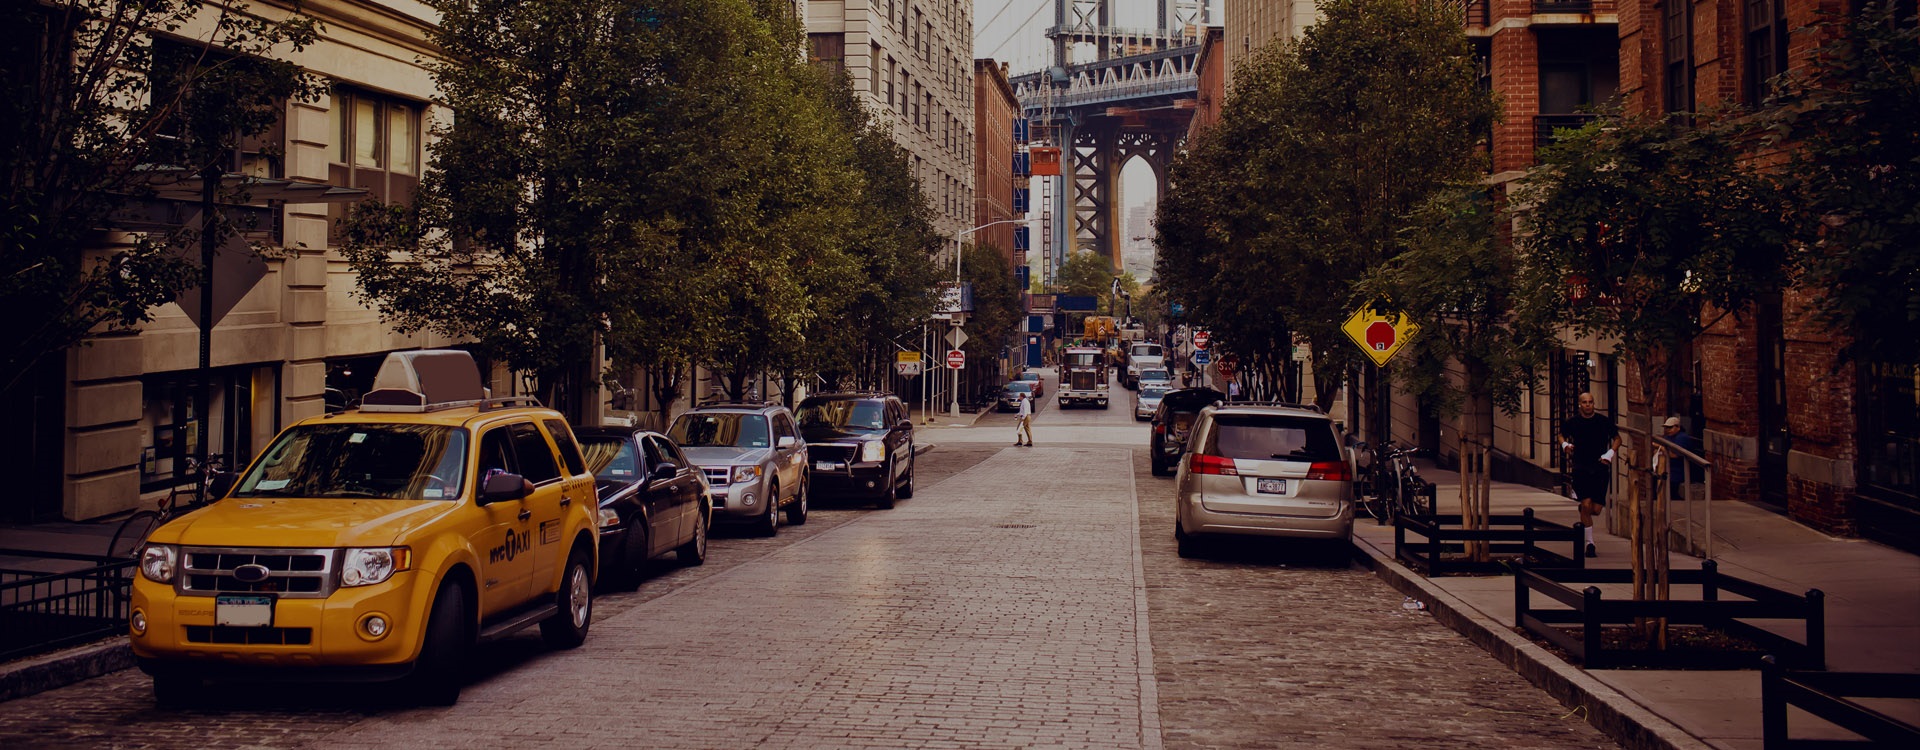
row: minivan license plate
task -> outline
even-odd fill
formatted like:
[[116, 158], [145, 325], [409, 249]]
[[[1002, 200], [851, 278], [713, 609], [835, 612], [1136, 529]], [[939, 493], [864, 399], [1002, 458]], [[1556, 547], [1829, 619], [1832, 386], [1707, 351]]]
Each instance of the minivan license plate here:
[[256, 595], [245, 596], [216, 596], [215, 624], [221, 626], [250, 627], [270, 627], [273, 623], [274, 598], [270, 596]]
[[1257, 479], [1257, 492], [1265, 494], [1286, 494], [1287, 490], [1286, 484], [1287, 480], [1283, 479]]

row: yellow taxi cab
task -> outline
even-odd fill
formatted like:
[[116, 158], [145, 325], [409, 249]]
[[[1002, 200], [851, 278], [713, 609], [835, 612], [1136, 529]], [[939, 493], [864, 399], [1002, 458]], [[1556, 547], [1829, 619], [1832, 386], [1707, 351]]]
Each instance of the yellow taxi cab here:
[[428, 703], [449, 705], [458, 699], [463, 661], [472, 647], [536, 624], [550, 646], [570, 649], [584, 641], [590, 624], [598, 538], [595, 482], [563, 417], [529, 398], [490, 399], [467, 352], [440, 350], [390, 353], [360, 409], [302, 420], [286, 429], [244, 471], [215, 481], [217, 502], [159, 527], [140, 551], [128, 632], [140, 667], [153, 677], [156, 700], [171, 705], [194, 700], [205, 680], [408, 681], [409, 693]]

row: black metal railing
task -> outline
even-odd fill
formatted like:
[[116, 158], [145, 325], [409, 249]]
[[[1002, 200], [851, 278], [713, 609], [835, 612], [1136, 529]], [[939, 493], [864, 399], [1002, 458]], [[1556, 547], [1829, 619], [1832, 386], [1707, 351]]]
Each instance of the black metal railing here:
[[[1577, 523], [1570, 526], [1536, 518], [1532, 508], [1526, 508], [1520, 515], [1489, 515], [1486, 529], [1466, 529], [1461, 515], [1396, 516], [1395, 521], [1395, 555], [1401, 562], [1429, 577], [1457, 574], [1480, 575], [1504, 573], [1509, 569], [1504, 559], [1493, 559], [1483, 562], [1466, 559], [1467, 542], [1483, 542], [1491, 558], [1510, 558], [1532, 565], [1585, 568], [1584, 527]], [[1570, 552], [1564, 555], [1539, 545], [1548, 543], [1569, 545]], [[1417, 535], [1425, 541], [1408, 541], [1409, 535]]]
[[136, 564], [134, 560], [34, 551], [0, 550], [0, 555], [76, 561], [91, 564], [81, 569], [61, 573], [0, 569], [0, 662], [125, 632], [131, 580]]
[[[1704, 561], [1699, 570], [1671, 570], [1669, 579], [1674, 586], [1698, 586], [1702, 594], [1699, 600], [1605, 600], [1596, 584], [1624, 586], [1633, 582], [1633, 571], [1626, 569], [1590, 569], [1517, 567], [1515, 574], [1515, 623], [1529, 633], [1554, 645], [1586, 669], [1605, 669], [1626, 666], [1707, 669], [1752, 669], [1762, 653], [1771, 653], [1797, 668], [1825, 669], [1825, 640], [1824, 593], [1814, 588], [1801, 596], [1719, 573], [1714, 561]], [[1603, 632], [1608, 628], [1657, 618], [1675, 625], [1703, 626], [1751, 643], [1762, 651], [1695, 651], [1624, 648], [1605, 642]], [[1804, 625], [1804, 643], [1746, 621], [1750, 620], [1797, 621]], [[1532, 594], [1543, 594], [1546, 606], [1536, 606]], [[1721, 599], [1723, 592], [1743, 599]], [[1573, 584], [1586, 584], [1584, 589], [1574, 589]]]
[[1545, 114], [1534, 117], [1535, 133], [1535, 147], [1540, 148], [1548, 146], [1555, 142], [1555, 130], [1578, 129], [1598, 117], [1592, 114]]
[[[1890, 715], [1881, 707], [1864, 704], [1853, 699], [1896, 699], [1910, 701], [1920, 700], [1920, 674], [1821, 672], [1787, 670], [1771, 655], [1763, 659], [1762, 676], [1763, 750], [1791, 750], [1799, 748], [1873, 747], [1920, 747], [1920, 727]], [[1860, 736], [1862, 740], [1807, 739], [1793, 740], [1789, 732], [1789, 706], [1797, 708]]]
[[1535, 14], [1590, 14], [1593, 10], [1593, 0], [1534, 0], [1533, 9]]

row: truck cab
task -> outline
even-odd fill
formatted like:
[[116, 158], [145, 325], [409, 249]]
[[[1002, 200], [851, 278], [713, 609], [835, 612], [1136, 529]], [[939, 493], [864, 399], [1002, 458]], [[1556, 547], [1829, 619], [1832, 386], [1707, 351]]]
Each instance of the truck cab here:
[[1103, 409], [1108, 408], [1109, 402], [1107, 354], [1104, 349], [1097, 347], [1076, 346], [1067, 348], [1064, 353], [1061, 368], [1061, 390], [1057, 400], [1062, 408], [1073, 405], [1093, 404]]
[[458, 350], [400, 352], [389, 355], [359, 409], [302, 420], [285, 429], [244, 471], [215, 481], [216, 502], [157, 528], [141, 550], [131, 598], [129, 638], [140, 668], [153, 676], [156, 700], [173, 705], [199, 698], [205, 680], [292, 681], [405, 681], [410, 695], [444, 706], [458, 700], [461, 668], [473, 646], [537, 624], [549, 645], [569, 649], [584, 641], [590, 624], [598, 539], [595, 481], [563, 416], [529, 398], [489, 399], [470, 354]]

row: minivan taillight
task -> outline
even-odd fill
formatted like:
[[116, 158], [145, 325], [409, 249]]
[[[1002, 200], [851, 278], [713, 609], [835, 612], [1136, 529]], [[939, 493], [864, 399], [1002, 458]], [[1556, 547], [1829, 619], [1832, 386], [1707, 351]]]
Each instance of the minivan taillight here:
[[1238, 476], [1237, 468], [1233, 459], [1220, 456], [1204, 454], [1194, 454], [1190, 466], [1190, 472], [1196, 474], [1232, 476]]
[[1332, 462], [1315, 462], [1310, 465], [1306, 479], [1311, 480], [1349, 481], [1353, 478], [1350, 465], [1343, 461], [1334, 461]]

